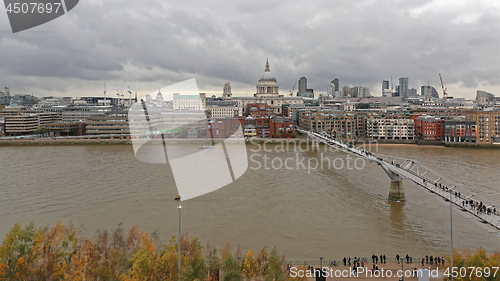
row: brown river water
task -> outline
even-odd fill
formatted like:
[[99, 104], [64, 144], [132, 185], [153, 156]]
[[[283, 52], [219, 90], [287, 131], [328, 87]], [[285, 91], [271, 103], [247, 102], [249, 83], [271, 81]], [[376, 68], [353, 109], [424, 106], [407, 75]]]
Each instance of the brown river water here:
[[[404, 182], [407, 202], [390, 204], [387, 200], [391, 180], [378, 165], [352, 158], [348, 168], [345, 152], [303, 151], [292, 148], [285, 152], [272, 150], [276, 146], [268, 145], [268, 152], [250, 144], [247, 148], [250, 168], [236, 181], [211, 193], [182, 202], [182, 230], [200, 238], [204, 246], [207, 242], [220, 247], [228, 241], [245, 249], [261, 250], [263, 246], [275, 246], [290, 259], [302, 259], [323, 257], [327, 260], [350, 256], [370, 256], [374, 253], [393, 257], [396, 253], [416, 256], [435, 255], [449, 251], [449, 206], [408, 182]], [[177, 192], [170, 167], [166, 164], [146, 164], [135, 159], [132, 145], [89, 145], [85, 146], [64, 146], [0, 147], [0, 235], [4, 236], [16, 222], [26, 224], [32, 221], [37, 225], [52, 225], [58, 221], [82, 226], [84, 235], [91, 235], [99, 228], [114, 229], [122, 221], [127, 228], [137, 222], [142, 230], [159, 230], [165, 243], [178, 232], [178, 215], [177, 202], [173, 200]], [[417, 160], [432, 169], [495, 202], [500, 203], [500, 150], [467, 149], [406, 145], [386, 145], [378, 147], [378, 153]], [[454, 212], [454, 243], [456, 247], [483, 248], [490, 250], [500, 249], [500, 240], [458, 213]], [[343, 159], [344, 167], [340, 168], [340, 160], [333, 166], [308, 170], [306, 162], [313, 158], [320, 162], [322, 158]], [[288, 168], [278, 166], [291, 157]], [[305, 169], [297, 160], [305, 158]]]

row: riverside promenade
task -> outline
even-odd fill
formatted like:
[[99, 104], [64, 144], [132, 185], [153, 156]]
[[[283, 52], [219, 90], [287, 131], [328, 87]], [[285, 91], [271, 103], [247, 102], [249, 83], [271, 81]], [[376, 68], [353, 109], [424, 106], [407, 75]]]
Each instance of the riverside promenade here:
[[[327, 277], [326, 280], [329, 281], [334, 281], [373, 280], [397, 280], [402, 279], [402, 277], [398, 277], [397, 273], [401, 274], [401, 264], [393, 263], [381, 264], [377, 264], [379, 268], [380, 275], [377, 277], [367, 272], [372, 268], [373, 264], [367, 263], [364, 269], [365, 272], [359, 274], [355, 277]], [[413, 278], [412, 265], [416, 271], [420, 268], [428, 269], [435, 272], [437, 271], [440, 277], [436, 278], [431, 278], [431, 280], [443, 280], [443, 274], [446, 269], [446, 264], [444, 268], [428, 265], [427, 263], [423, 268], [419, 262], [417, 263], [409, 263], [411, 264], [404, 263], [402, 272], [408, 274], [404, 278], [404, 280], [418, 280], [417, 276]], [[352, 270], [352, 266], [338, 266], [334, 267], [327, 267], [329, 272], [334, 272], [340, 273], [343, 271], [351, 272], [349, 271]], [[316, 280], [316, 278], [307, 278], [308, 281]], [[390, 273], [391, 277], [387, 276], [389, 271]], [[411, 277], [407, 277], [411, 274]]]

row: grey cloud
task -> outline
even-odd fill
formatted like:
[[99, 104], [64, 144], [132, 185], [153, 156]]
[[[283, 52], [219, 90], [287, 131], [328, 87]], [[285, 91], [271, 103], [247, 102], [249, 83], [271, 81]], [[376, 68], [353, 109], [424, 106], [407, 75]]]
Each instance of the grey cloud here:
[[[33, 92], [54, 95], [95, 95], [101, 92], [104, 71], [108, 71], [109, 88], [121, 88], [124, 79], [130, 79], [135, 72], [137, 91], [148, 92], [164, 85], [195, 77], [199, 82], [200, 91], [220, 91], [225, 80], [233, 82], [238, 88], [233, 87], [234, 94], [251, 92], [264, 68], [265, 58], [270, 57], [271, 69], [277, 77], [282, 92], [287, 94], [297, 79], [306, 75], [310, 86], [317, 91], [325, 91], [327, 84], [337, 76], [343, 84], [355, 84], [371, 87], [373, 93], [378, 95], [380, 82], [393, 76], [395, 83], [399, 77], [410, 77], [410, 87], [418, 88], [429, 81], [438, 88], [440, 72], [451, 90], [459, 96], [473, 98], [478, 87], [489, 86], [494, 93], [500, 94], [499, 64], [500, 20], [496, 9], [488, 9], [486, 2], [477, 5], [472, 12], [468, 6], [448, 9], [431, 9], [417, 15], [416, 10], [437, 3], [432, 1], [317, 1], [312, 3], [303, 1], [256, 1], [248, 2], [228, 1], [167, 3], [163, 1], [82, 1], [68, 14], [29, 32], [13, 34], [3, 32], [0, 41], [0, 86], [9, 86], [13, 93]], [[454, 22], [458, 18], [469, 13], [480, 13], [475, 23]]]

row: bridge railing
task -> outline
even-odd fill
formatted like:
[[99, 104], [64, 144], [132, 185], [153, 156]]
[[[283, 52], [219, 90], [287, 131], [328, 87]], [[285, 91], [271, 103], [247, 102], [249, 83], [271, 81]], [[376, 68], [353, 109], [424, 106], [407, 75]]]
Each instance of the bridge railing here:
[[[498, 230], [500, 227], [500, 211], [495, 209], [500, 205], [445, 177], [439, 174], [416, 160], [384, 155], [379, 153], [369, 152], [353, 145], [334, 138], [327, 134], [314, 132], [301, 131], [307, 133], [308, 137], [316, 141], [321, 142], [328, 146], [335, 147], [340, 150], [349, 153], [362, 157], [383, 166], [386, 171], [388, 170], [414, 183], [418, 186], [432, 192], [449, 201], [446, 194], [449, 192], [451, 197], [455, 194], [460, 194], [460, 201], [456, 197], [451, 200], [456, 206], [462, 207], [462, 209], [475, 216], [474, 222], [484, 227], [482, 223], [486, 221], [496, 228], [497, 230], [486, 229], [491, 233], [500, 237]], [[496, 212], [489, 213], [479, 212], [475, 208], [462, 206], [462, 201], [473, 198], [473, 202], [484, 205], [486, 209], [491, 211], [496, 210]], [[466, 217], [471, 219], [473, 217]]]
[[[358, 154], [361, 152], [366, 150], [332, 137], [327, 134], [322, 133], [299, 130], [301, 132], [306, 133], [308, 137], [315, 138], [328, 145], [328, 142], [339, 142], [342, 146], [342, 151], [366, 158], [372, 161], [384, 162], [393, 165], [427, 181], [440, 184], [445, 187], [452, 188], [455, 192], [460, 192], [463, 198], [470, 197], [475, 201], [479, 201], [491, 208], [495, 207], [500, 207], [500, 204], [498, 204], [455, 182], [441, 175], [424, 165], [415, 160], [380, 154], [381, 153], [372, 152], [368, 155]], [[377, 159], [373, 159], [374, 156]]]

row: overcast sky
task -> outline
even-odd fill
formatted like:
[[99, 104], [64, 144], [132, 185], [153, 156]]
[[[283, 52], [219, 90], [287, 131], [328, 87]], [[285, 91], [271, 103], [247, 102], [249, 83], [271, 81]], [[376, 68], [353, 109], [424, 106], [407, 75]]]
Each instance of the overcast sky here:
[[267, 56], [280, 86], [280, 93], [287, 94], [302, 75], [308, 78], [308, 87], [323, 93], [332, 79], [339, 78], [341, 86], [353, 84], [370, 87], [372, 95], [381, 96], [381, 80], [390, 80], [391, 75], [396, 86], [400, 77], [409, 77], [409, 87], [418, 88], [429, 81], [442, 94], [439, 78], [441, 74], [450, 96], [474, 98], [479, 88], [500, 96], [500, 0], [472, 1], [468, 0], [436, 1], [419, 0], [407, 1], [396, 0], [376, 1], [247, 1], [169, 1], [81, 0], [79, 4], [67, 14], [48, 23], [13, 35], [5, 12], [0, 12], [0, 87], [9, 87], [12, 94], [34, 94], [40, 96], [91, 96], [102, 95], [106, 70], [108, 97], [116, 94], [118, 88], [126, 89], [135, 74], [135, 80], [129, 85], [141, 95], [186, 79], [196, 78], [200, 92], [221, 95], [224, 82], [229, 79], [235, 96], [253, 94], [259, 77], [263, 72]]

